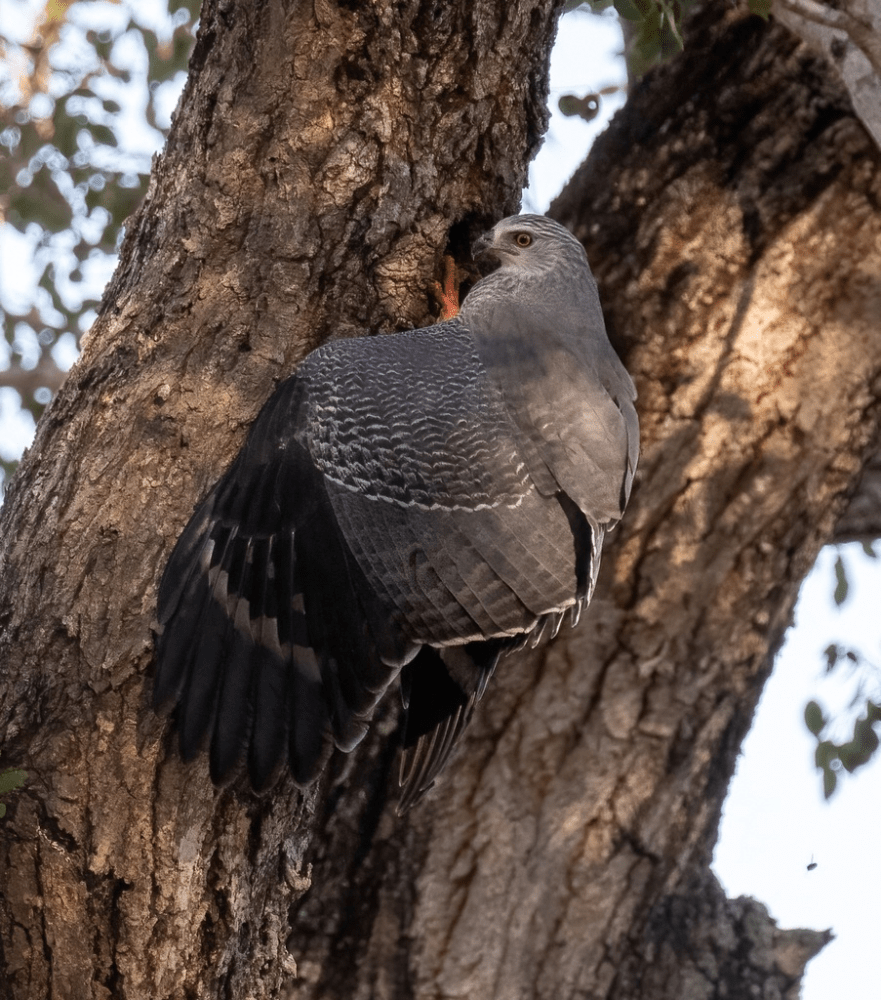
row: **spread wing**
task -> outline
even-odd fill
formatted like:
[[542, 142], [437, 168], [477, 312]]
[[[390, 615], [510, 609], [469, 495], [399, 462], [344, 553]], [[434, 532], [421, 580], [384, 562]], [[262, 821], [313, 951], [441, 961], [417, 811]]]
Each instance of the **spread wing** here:
[[[176, 703], [183, 757], [190, 758], [208, 740], [212, 778], [222, 781], [245, 753], [252, 784], [264, 787], [286, 757], [298, 782], [311, 781], [322, 763], [328, 733], [345, 750], [356, 744], [381, 693], [423, 645], [464, 648], [491, 638], [514, 642], [543, 618], [574, 606], [586, 595], [591, 551], [598, 546], [564, 494], [545, 496], [534, 485], [519, 450], [519, 433], [475, 353], [470, 333], [457, 321], [405, 334], [337, 342], [310, 355], [297, 376], [282, 384], [261, 412], [240, 455], [198, 509], [175, 547], [160, 587], [156, 703]], [[444, 743], [425, 749], [435, 730], [414, 722], [409, 737], [421, 763], [408, 783], [414, 795], [429, 786], [471, 713], [466, 709]], [[472, 708], [501, 649], [471, 657], [455, 656], [454, 683]], [[429, 689], [417, 670], [414, 664], [417, 718]]]
[[524, 215], [503, 220], [478, 243], [498, 255], [502, 267], [472, 288], [458, 318], [430, 328], [394, 335], [334, 342], [312, 353], [266, 404], [237, 459], [196, 511], [173, 551], [160, 586], [155, 701], [177, 705], [182, 753], [189, 758], [208, 742], [212, 777], [222, 781], [246, 755], [251, 782], [262, 788], [287, 758], [298, 782], [315, 777], [331, 739], [344, 750], [356, 745], [382, 692], [400, 672], [407, 716], [404, 738], [401, 809], [413, 803], [430, 787], [470, 718], [501, 653], [558, 627], [568, 609], [576, 621], [595, 584], [604, 533], [623, 513], [636, 465], [638, 441], [633, 385], [606, 339], [597, 293], [583, 250], [574, 238], [552, 220]]
[[390, 628], [335, 525], [320, 475], [296, 434], [303, 417], [303, 386], [296, 377], [282, 384], [260, 414], [238, 458], [199, 507], [175, 547], [160, 584], [155, 702], [179, 704], [178, 724], [182, 756], [190, 760], [208, 738], [212, 779], [224, 780], [246, 750], [253, 786], [263, 788], [286, 756], [298, 782], [312, 781], [323, 759], [328, 731], [340, 746], [352, 748], [364, 733], [366, 717], [400, 665], [418, 648]]

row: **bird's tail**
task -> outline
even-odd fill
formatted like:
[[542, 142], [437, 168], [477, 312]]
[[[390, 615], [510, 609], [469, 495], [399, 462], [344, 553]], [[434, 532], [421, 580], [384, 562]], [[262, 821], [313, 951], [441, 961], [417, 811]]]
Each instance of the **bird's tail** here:
[[397, 809], [399, 816], [407, 811], [430, 790], [468, 724], [501, 655], [511, 640], [500, 639], [471, 643], [439, 649], [426, 645], [400, 673], [406, 716], [399, 782], [402, 790]]

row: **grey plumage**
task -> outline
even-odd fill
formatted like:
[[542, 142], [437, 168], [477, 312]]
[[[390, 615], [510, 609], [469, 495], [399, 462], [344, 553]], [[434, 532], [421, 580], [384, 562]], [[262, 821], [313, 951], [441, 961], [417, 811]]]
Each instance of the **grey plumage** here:
[[567, 612], [574, 624], [596, 583], [603, 535], [623, 515], [637, 462], [638, 432], [633, 384], [607, 340], [595, 286], [581, 245], [562, 227], [540, 216], [505, 218], [476, 247], [499, 258], [501, 267], [472, 288], [457, 318], [420, 330], [332, 342], [311, 353], [265, 405], [237, 459], [200, 505], [175, 547], [160, 585], [155, 703], [177, 705], [182, 755], [190, 759], [208, 738], [212, 778], [223, 781], [245, 755], [254, 787], [265, 787], [286, 758], [299, 782], [311, 782], [320, 768], [330, 739], [346, 751], [358, 743], [378, 699], [399, 673], [407, 714], [400, 809], [408, 807], [431, 786], [473, 713], [501, 654], [558, 629]]

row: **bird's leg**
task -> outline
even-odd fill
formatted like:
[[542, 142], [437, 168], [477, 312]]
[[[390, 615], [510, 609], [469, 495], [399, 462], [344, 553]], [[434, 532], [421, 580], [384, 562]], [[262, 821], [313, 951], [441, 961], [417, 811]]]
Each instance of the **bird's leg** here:
[[443, 277], [442, 282], [435, 281], [432, 286], [432, 290], [440, 306], [440, 321], [446, 321], [456, 316], [459, 310], [459, 287], [461, 279], [454, 259], [450, 256], [445, 254], [443, 258]]

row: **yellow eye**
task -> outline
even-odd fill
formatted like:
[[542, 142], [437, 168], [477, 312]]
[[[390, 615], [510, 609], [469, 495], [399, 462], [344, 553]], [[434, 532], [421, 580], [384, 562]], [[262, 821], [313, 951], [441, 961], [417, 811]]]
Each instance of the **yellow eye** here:
[[518, 246], [524, 248], [530, 246], [533, 241], [531, 236], [526, 233], [518, 233], [515, 237], [515, 241]]

